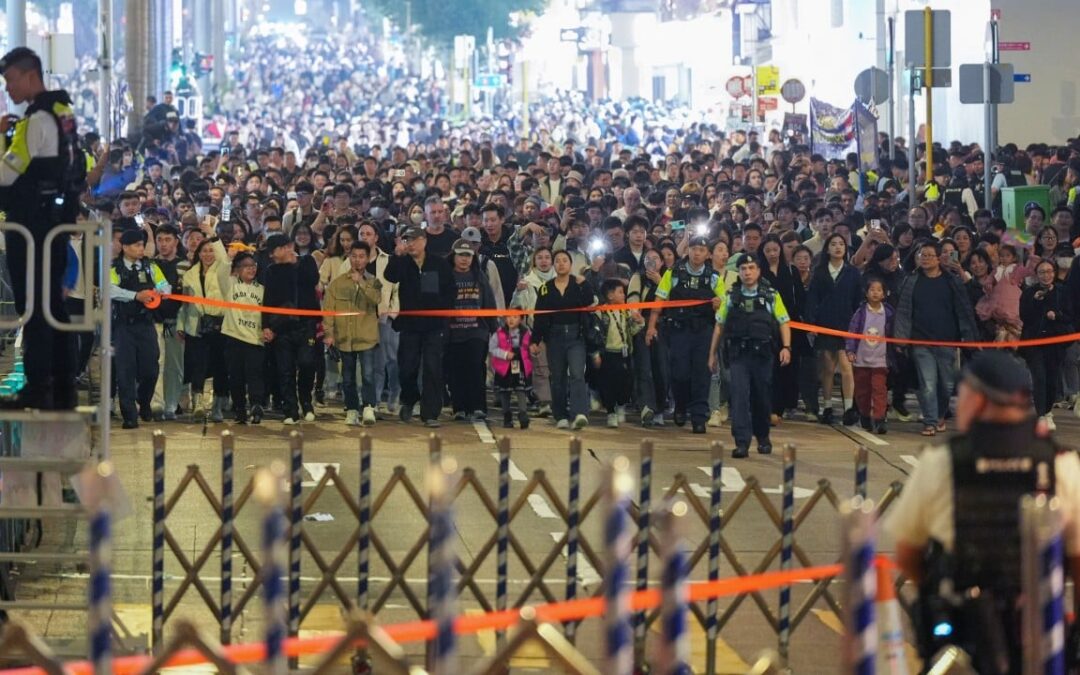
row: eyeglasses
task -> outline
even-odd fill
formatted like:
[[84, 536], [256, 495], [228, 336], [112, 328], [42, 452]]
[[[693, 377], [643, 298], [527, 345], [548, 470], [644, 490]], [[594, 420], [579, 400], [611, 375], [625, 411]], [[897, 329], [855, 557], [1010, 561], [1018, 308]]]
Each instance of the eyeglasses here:
[[924, 252], [920, 252], [919, 257], [926, 259], [933, 259], [939, 257], [935, 252], [931, 251]]

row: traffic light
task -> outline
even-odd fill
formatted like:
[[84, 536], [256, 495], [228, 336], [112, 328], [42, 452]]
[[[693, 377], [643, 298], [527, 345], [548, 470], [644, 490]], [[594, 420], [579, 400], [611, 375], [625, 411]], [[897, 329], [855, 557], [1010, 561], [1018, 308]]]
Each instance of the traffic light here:
[[172, 51], [169, 75], [170, 87], [175, 88], [176, 84], [184, 74], [183, 57], [183, 53], [181, 48], [174, 48]]

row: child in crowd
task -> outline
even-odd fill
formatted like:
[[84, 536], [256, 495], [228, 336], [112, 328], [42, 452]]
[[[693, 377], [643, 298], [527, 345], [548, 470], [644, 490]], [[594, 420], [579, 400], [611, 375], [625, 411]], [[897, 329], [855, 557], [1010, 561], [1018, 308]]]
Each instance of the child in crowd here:
[[[879, 434], [886, 434], [886, 415], [888, 410], [887, 365], [887, 347], [886, 342], [870, 338], [862, 339], [848, 338], [845, 345], [848, 359], [853, 364], [855, 402], [863, 429]], [[870, 277], [865, 286], [865, 300], [852, 316], [847, 332], [872, 336], [892, 336], [893, 308], [884, 302], [885, 294], [884, 283], [879, 279]]]
[[[504, 418], [502, 423], [505, 428], [513, 428], [513, 413], [511, 407], [511, 394], [516, 392], [517, 400], [518, 418], [521, 429], [528, 429], [530, 420], [527, 409], [528, 403], [528, 395], [532, 387], [532, 377], [533, 365], [529, 350], [531, 339], [531, 332], [522, 325], [522, 317], [517, 315], [509, 315], [502, 326], [489, 338], [489, 350], [492, 369], [494, 373], [494, 384], [499, 395]], [[512, 309], [520, 309], [512, 304]]]
[[[608, 412], [607, 425], [611, 429], [619, 426], [621, 412], [634, 390], [633, 370], [631, 356], [634, 338], [644, 327], [644, 320], [639, 311], [617, 310], [602, 310], [593, 314], [598, 326], [593, 332], [594, 342], [588, 346], [592, 352], [593, 364], [598, 372], [597, 382], [599, 386], [601, 402]], [[601, 283], [600, 291], [605, 305], [619, 305], [626, 303], [626, 289], [622, 279], [610, 278]]]

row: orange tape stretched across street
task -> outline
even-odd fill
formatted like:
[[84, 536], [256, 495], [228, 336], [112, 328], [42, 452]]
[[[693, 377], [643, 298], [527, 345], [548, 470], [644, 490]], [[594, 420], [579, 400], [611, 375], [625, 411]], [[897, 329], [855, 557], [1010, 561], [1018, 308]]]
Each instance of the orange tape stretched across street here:
[[[839, 563], [795, 570], [731, 577], [710, 582], [696, 582], [688, 585], [688, 598], [691, 602], [770, 589], [802, 582], [815, 581], [840, 575], [844, 568]], [[537, 623], [551, 623], [584, 619], [602, 615], [605, 601], [601, 596], [535, 606]], [[455, 619], [454, 627], [457, 634], [471, 634], [487, 630], [502, 630], [512, 628], [520, 621], [519, 608], [476, 615], [464, 615]], [[436, 636], [436, 626], [430, 619], [381, 626], [388, 637], [400, 644], [430, 640]], [[321, 636], [314, 638], [290, 638], [285, 641], [284, 652], [289, 657], [326, 653], [341, 640], [341, 636]], [[222, 646], [223, 655], [235, 664], [255, 663], [265, 659], [265, 646], [262, 642]], [[147, 656], [131, 656], [113, 659], [113, 675], [135, 675], [151, 660]], [[632, 593], [630, 602], [633, 612], [659, 607], [662, 594], [656, 588]], [[188, 666], [206, 663], [206, 658], [193, 648], [176, 653], [164, 667]], [[86, 661], [65, 663], [66, 672], [76, 675], [93, 675], [92, 665]], [[1, 671], [6, 675], [46, 675], [44, 670], [34, 667]], [[886, 558], [878, 555], [876, 565], [892, 570], [893, 564]]]
[[[510, 316], [522, 316], [569, 312], [588, 312], [603, 311], [683, 308], [709, 304], [710, 301], [692, 300], [669, 300], [613, 304], [608, 304], [558, 310], [486, 309], [402, 310], [397, 315], [406, 316], [451, 318], [462, 317], [496, 318]], [[871, 340], [903, 345], [988, 349], [1012, 349], [1060, 344], [1080, 341], [1080, 333], [1033, 339], [997, 342], [934, 341], [859, 334], [791, 320], [788, 325], [795, 329], [811, 333], [858, 340]], [[155, 293], [148, 306], [157, 307], [162, 297], [175, 301], [225, 309], [309, 318], [361, 316], [364, 312], [316, 310], [257, 306], [229, 301], [177, 294], [162, 295]]]

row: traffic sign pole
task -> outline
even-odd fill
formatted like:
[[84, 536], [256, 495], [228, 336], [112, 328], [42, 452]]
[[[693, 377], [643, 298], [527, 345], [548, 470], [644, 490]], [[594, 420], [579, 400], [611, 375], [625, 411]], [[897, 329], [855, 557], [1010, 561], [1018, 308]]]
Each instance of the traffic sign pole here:
[[933, 133], [932, 110], [933, 64], [933, 10], [929, 7], [925, 7], [924, 15], [925, 41], [924, 39], [925, 53], [926, 119], [926, 153], [925, 157], [926, 165], [927, 186], [933, 183]]
[[895, 55], [895, 20], [892, 16], [887, 21], [887, 37], [886, 68], [889, 91], [888, 116], [889, 150], [890, 160], [895, 160], [896, 156], [895, 131], [896, 106], [894, 101], [895, 95], [894, 87]]
[[[998, 130], [998, 107], [996, 103], [992, 103], [990, 110], [990, 130], [988, 146], [984, 151], [984, 157], [985, 163], [989, 166], [990, 155], [997, 146]], [[1000, 63], [1000, 53], [999, 46], [1000, 34], [998, 21], [996, 19], [991, 21], [990, 25], [991, 37], [991, 52], [990, 57], [991, 63], [996, 65]]]
[[984, 150], [984, 168], [983, 175], [985, 208], [989, 210], [992, 206], [991, 189], [991, 163], [989, 155], [990, 151], [992, 115], [991, 92], [991, 79], [990, 75], [992, 66], [990, 62], [991, 55], [989, 53], [985, 59], [983, 70], [984, 116], [984, 138], [986, 146]]

